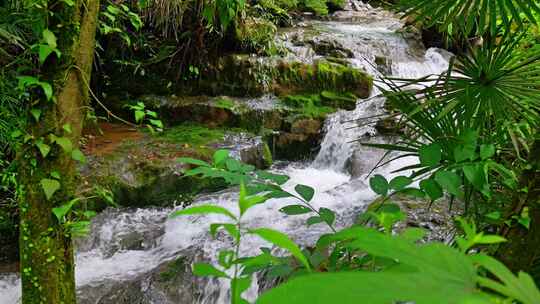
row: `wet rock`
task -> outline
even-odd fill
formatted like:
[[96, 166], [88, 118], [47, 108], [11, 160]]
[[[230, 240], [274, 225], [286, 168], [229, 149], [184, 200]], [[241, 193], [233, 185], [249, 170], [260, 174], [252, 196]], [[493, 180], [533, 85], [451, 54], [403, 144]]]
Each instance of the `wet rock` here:
[[387, 76], [392, 75], [392, 62], [389, 58], [380, 56], [376, 56], [375, 59], [375, 63], [378, 71], [383, 75]]
[[375, 128], [380, 134], [385, 135], [395, 135], [403, 133], [403, 125], [400, 125], [398, 121], [397, 122], [396, 117], [387, 117], [382, 119], [381, 119], [375, 124]]
[[291, 127], [291, 132], [295, 134], [315, 135], [320, 133], [322, 124], [321, 125], [321, 121], [314, 119], [301, 119], [294, 122]]
[[157, 303], [164, 304], [188, 304], [195, 303], [200, 299], [203, 294], [206, 279], [192, 275], [191, 262], [195, 259], [195, 255], [186, 255], [186, 257], [180, 257], [172, 261], [163, 263], [153, 270], [126, 281], [119, 282], [105, 281], [100, 284], [94, 284], [91, 286], [84, 286], [78, 289], [78, 303], [83, 304], [151, 304]]
[[340, 92], [351, 92], [361, 98], [369, 97], [372, 87], [372, 78], [363, 71], [343, 64], [321, 60], [313, 63], [291, 62], [278, 57], [263, 58], [246, 55], [232, 55], [221, 59], [217, 65], [210, 67], [203, 73], [205, 78], [199, 82], [200, 88], [213, 94], [227, 94], [235, 96], [255, 96], [273, 92], [279, 95], [285, 95], [303, 92], [319, 92], [323, 90], [330, 90]]
[[345, 48], [342, 44], [335, 40], [332, 40], [328, 38], [324, 37], [325, 38], [317, 38], [306, 41], [313, 49], [317, 55], [334, 57], [339, 58], [354, 58], [354, 53], [349, 49]]

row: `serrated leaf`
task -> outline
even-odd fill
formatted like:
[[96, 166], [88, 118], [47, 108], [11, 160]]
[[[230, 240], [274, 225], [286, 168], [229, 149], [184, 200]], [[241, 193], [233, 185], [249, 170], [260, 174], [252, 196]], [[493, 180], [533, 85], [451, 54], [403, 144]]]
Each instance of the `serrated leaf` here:
[[47, 199], [48, 200], [50, 200], [54, 194], [54, 193], [60, 189], [60, 184], [57, 180], [51, 179], [42, 179], [40, 182], [41, 185]]
[[301, 205], [289, 205], [280, 209], [279, 211], [288, 215], [297, 215], [304, 214], [312, 212], [313, 211], [309, 208], [305, 206]]
[[226, 216], [236, 221], [236, 217], [228, 210], [222, 207], [214, 205], [198, 205], [192, 207], [181, 210], [176, 211], [170, 214], [170, 218], [186, 215], [194, 215], [215, 214], [221, 214]]
[[305, 201], [309, 202], [311, 201], [313, 197], [315, 192], [313, 188], [306, 185], [299, 184], [295, 186], [295, 190]]
[[369, 183], [372, 190], [376, 193], [383, 196], [387, 195], [389, 186], [387, 180], [381, 175], [376, 175], [371, 178], [370, 177]]

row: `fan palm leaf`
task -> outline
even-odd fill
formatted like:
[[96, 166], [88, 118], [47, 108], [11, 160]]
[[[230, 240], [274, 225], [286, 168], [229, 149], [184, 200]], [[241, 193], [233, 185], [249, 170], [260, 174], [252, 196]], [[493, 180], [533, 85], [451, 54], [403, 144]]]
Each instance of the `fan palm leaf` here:
[[451, 26], [452, 30], [468, 34], [474, 29], [481, 35], [487, 32], [496, 33], [499, 20], [503, 22], [506, 28], [510, 28], [511, 23], [515, 22], [521, 29], [524, 25], [522, 19], [526, 19], [534, 24], [538, 23], [534, 14], [540, 15], [540, 4], [535, 0], [406, 0], [401, 3], [407, 15], [415, 16], [415, 20], [424, 22], [429, 26], [438, 24], [440, 28], [446, 30]]

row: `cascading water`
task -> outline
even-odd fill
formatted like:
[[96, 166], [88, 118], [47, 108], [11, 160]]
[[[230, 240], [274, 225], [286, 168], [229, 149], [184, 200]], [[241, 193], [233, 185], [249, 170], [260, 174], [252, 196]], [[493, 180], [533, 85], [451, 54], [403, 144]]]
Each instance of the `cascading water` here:
[[[164, 263], [186, 255], [192, 260], [203, 258], [214, 261], [219, 250], [230, 246], [227, 238], [211, 239], [208, 232], [209, 224], [213, 222], [226, 222], [227, 218], [217, 215], [185, 217], [174, 219], [166, 218], [173, 209], [137, 209], [133, 210], [108, 210], [98, 215], [93, 222], [91, 235], [79, 243], [76, 258], [76, 277], [81, 303], [117, 303], [112, 300], [108, 302], [100, 302], [118, 289], [128, 288], [119, 284], [143, 277]], [[306, 184], [316, 189], [313, 206], [331, 208], [337, 213], [337, 227], [348, 226], [375, 196], [364, 181], [367, 173], [377, 162], [381, 154], [352, 142], [361, 137], [367, 141], [382, 142], [388, 140], [379, 134], [372, 125], [364, 125], [366, 117], [382, 114], [384, 100], [377, 96], [379, 92], [376, 88], [369, 100], [359, 100], [355, 110], [337, 112], [326, 120], [325, 134], [319, 153], [310, 165], [292, 163], [281, 169], [275, 169], [292, 177], [285, 187], [292, 190], [297, 183]], [[354, 57], [346, 60], [376, 77], [384, 70], [394, 76], [405, 77], [416, 77], [443, 71], [448, 66], [447, 55], [442, 50], [430, 49], [425, 51], [416, 40], [406, 39], [397, 31], [403, 27], [399, 19], [385, 11], [372, 9], [359, 2], [354, 2], [351, 6], [354, 10], [335, 17], [340, 21], [306, 21], [304, 25], [289, 30], [284, 36], [285, 43], [293, 52], [292, 56], [306, 61], [318, 58], [309, 48], [294, 46], [287, 41], [288, 37], [303, 35], [306, 30], [315, 30], [318, 39], [325, 38], [332, 39], [354, 52]], [[329, 232], [325, 225], [315, 225], [307, 229], [305, 222], [307, 216], [287, 216], [279, 212], [280, 208], [293, 202], [289, 198], [269, 201], [250, 210], [244, 220], [244, 227], [269, 227], [286, 233], [301, 245], [311, 245], [321, 234]], [[191, 299], [179, 299], [173, 302], [154, 288], [151, 281], [143, 280], [137, 294], [146, 299], [137, 303], [228, 303], [228, 283], [218, 280], [198, 280], [190, 291]], [[0, 304], [16, 303], [20, 293], [20, 282], [15, 274], [4, 275], [0, 274]], [[235, 210], [237, 193], [231, 190], [198, 198], [197, 203], [213, 203]], [[247, 236], [242, 240], [241, 253], [245, 255], [256, 255], [261, 247], [269, 247], [268, 243], [254, 236]], [[390, 179], [390, 172], [415, 160], [404, 158], [378, 170]], [[259, 287], [255, 279], [253, 284], [244, 295], [250, 300], [256, 299]], [[385, 62], [386, 66], [381, 68], [381, 59]]]

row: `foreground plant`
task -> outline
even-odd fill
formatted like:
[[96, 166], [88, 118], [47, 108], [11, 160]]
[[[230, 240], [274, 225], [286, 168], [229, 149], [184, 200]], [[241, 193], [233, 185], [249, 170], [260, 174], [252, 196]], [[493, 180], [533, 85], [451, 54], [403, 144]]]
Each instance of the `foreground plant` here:
[[[285, 176], [256, 170], [251, 166], [243, 164], [229, 157], [226, 151], [220, 150], [215, 153], [213, 163], [183, 157], [180, 161], [198, 166], [185, 174], [227, 179], [230, 184], [240, 184], [238, 208], [239, 214], [218, 205], [198, 205], [172, 213], [172, 217], [199, 214], [221, 214], [229, 221], [211, 224], [210, 231], [214, 238], [219, 230], [224, 230], [232, 240], [231, 247], [220, 252], [218, 256], [218, 266], [196, 263], [193, 267], [194, 274], [228, 279], [231, 283], [231, 303], [247, 303], [242, 297], [242, 292], [249, 288], [254, 272], [278, 273], [285, 282], [262, 294], [256, 303], [393, 303], [397, 301], [412, 301], [416, 303], [496, 303], [518, 301], [525, 304], [540, 302], [540, 292], [529, 275], [521, 271], [516, 277], [501, 263], [477, 250], [478, 246], [489, 246], [504, 242], [504, 238], [479, 232], [474, 224], [460, 220], [465, 235], [456, 239], [457, 248], [438, 242], [425, 242], [426, 231], [418, 228], [408, 228], [396, 234], [393, 230], [394, 225], [405, 218], [398, 205], [392, 203], [392, 197], [399, 195], [413, 195], [417, 197], [429, 197], [430, 191], [412, 186], [413, 179], [403, 176], [396, 177], [389, 182], [380, 175], [372, 178], [370, 184], [373, 190], [381, 195], [376, 206], [361, 219], [372, 219], [377, 228], [369, 228], [359, 224], [340, 230], [334, 228], [335, 213], [327, 209], [332, 215], [330, 220], [319, 210], [309, 207], [315, 191], [307, 185], [296, 185], [298, 196], [284, 190], [275, 181], [284, 183], [289, 179]], [[251, 207], [264, 203], [269, 199], [291, 198], [296, 197], [301, 204], [284, 207], [281, 211], [290, 215], [318, 213], [307, 220], [307, 229], [314, 223], [326, 223], [330, 228], [330, 233], [322, 235], [313, 247], [302, 250], [287, 236], [280, 232], [265, 228], [248, 229], [242, 225], [242, 218]], [[272, 255], [270, 248], [263, 248], [260, 255], [249, 257], [240, 256], [241, 239], [248, 234], [254, 234], [291, 254], [292, 258]]]

